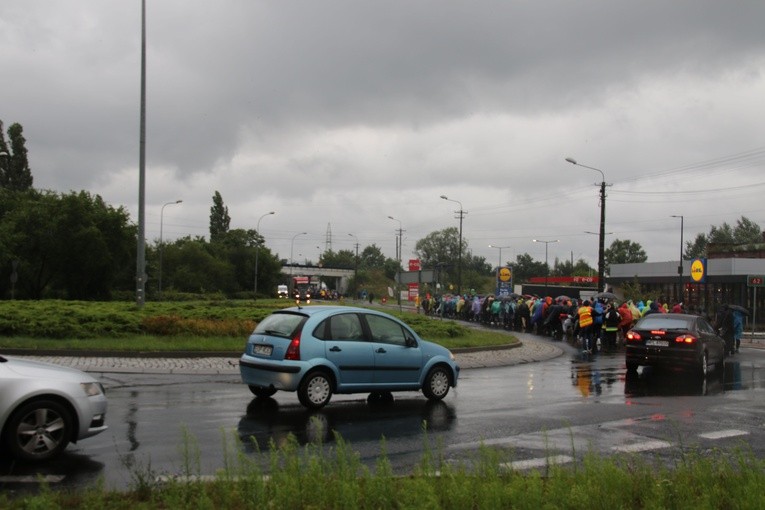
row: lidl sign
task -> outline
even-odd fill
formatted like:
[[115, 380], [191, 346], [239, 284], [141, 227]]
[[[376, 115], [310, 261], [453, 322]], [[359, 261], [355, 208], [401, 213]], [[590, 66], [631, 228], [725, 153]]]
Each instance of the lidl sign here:
[[496, 295], [500, 297], [505, 297], [509, 296], [512, 291], [512, 267], [504, 266], [506, 267], [500, 267], [497, 271], [497, 278]]
[[705, 283], [707, 275], [707, 258], [696, 258], [691, 263], [691, 278], [692, 282], [697, 283]]

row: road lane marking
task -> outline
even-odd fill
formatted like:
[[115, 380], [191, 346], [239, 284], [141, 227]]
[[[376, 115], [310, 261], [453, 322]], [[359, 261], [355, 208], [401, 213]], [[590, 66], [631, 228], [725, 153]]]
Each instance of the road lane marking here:
[[669, 442], [658, 440], [650, 441], [628, 445], [618, 446], [611, 447], [613, 451], [625, 453], [634, 453], [666, 448], [673, 446]]
[[16, 476], [9, 475], [7, 476], [0, 476], [0, 483], [58, 483], [65, 479], [65, 475], [38, 475]]
[[517, 461], [501, 464], [501, 467], [517, 470], [525, 470], [544, 467], [554, 465], [559, 465], [569, 463], [575, 461], [572, 457], [565, 455], [557, 455], [555, 456]]
[[749, 432], [740, 430], [732, 429], [727, 430], [723, 430], [701, 434], [698, 436], [705, 439], [719, 439], [749, 435]]

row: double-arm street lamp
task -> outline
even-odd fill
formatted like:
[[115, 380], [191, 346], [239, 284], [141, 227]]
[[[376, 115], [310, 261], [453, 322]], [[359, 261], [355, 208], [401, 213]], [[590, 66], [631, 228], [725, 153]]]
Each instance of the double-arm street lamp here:
[[462, 232], [463, 220], [464, 216], [468, 212], [463, 210], [462, 204], [460, 201], [448, 198], [446, 195], [441, 195], [440, 198], [449, 201], [457, 203], [460, 207], [458, 211], [455, 211], [455, 213], [459, 219], [459, 237], [458, 260], [457, 295], [462, 295], [461, 291], [462, 259], [463, 245], [462, 247]]
[[161, 207], [160, 224], [159, 258], [158, 279], [158, 288], [159, 298], [162, 299], [162, 278], [163, 256], [163, 222], [164, 208], [169, 205], [174, 205], [182, 203], [181, 199], [175, 201], [166, 203]]
[[580, 164], [573, 158], [568, 157], [564, 160], [574, 165], [586, 168], [599, 172], [602, 178], [600, 185], [600, 206], [601, 210], [600, 219], [599, 240], [598, 263], [598, 289], [603, 291], [605, 282], [604, 277], [604, 270], [605, 266], [604, 255], [605, 233], [606, 190], [606, 186], [605, 177], [603, 171], [597, 168], [581, 164]]
[[397, 302], [400, 309], [401, 305], [401, 292], [400, 288], [401, 282], [402, 260], [402, 237], [403, 231], [402, 224], [400, 220], [392, 216], [388, 216], [389, 219], [399, 222], [399, 226], [396, 247], [396, 256], [398, 264], [397, 292]]
[[684, 215], [671, 215], [671, 217], [676, 218], [680, 218], [680, 253], [678, 270], [679, 280], [678, 298], [677, 301], [678, 303], [683, 302], [684, 298], [683, 277], [683, 243], [684, 221]]
[[275, 214], [275, 211], [271, 211], [262, 215], [258, 220], [256, 230], [256, 235], [258, 236], [256, 239], [256, 254], [254, 272], [254, 290], [253, 299], [257, 300], [258, 280], [259, 253], [261, 246], [260, 240], [262, 237], [260, 233], [260, 222], [264, 217]]
[[290, 275], [294, 274], [293, 273], [294, 265], [293, 255], [295, 238], [301, 235], [307, 235], [307, 232], [301, 232], [303, 233], [298, 233], [293, 236], [291, 241], [290, 260]]
[[533, 242], [538, 243], [545, 243], [545, 289], [544, 293], [546, 298], [548, 291], [548, 279], [549, 275], [548, 254], [548, 245], [551, 243], [558, 243], [560, 240], [552, 240], [548, 241], [533, 239]]

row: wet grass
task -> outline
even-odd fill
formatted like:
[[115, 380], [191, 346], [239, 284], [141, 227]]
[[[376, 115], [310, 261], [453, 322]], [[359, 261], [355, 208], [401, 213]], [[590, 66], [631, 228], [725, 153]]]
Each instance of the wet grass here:
[[381, 453], [373, 466], [366, 466], [353, 449], [337, 435], [332, 445], [312, 444], [301, 446], [293, 438], [279, 448], [271, 444], [267, 450], [254, 454], [244, 454], [241, 445], [223, 435], [224, 467], [213, 477], [201, 477], [199, 451], [193, 439], [185, 435], [179, 474], [160, 476], [152, 470], [150, 463], [131, 465], [133, 485], [128, 492], [111, 491], [101, 485], [78, 491], [55, 491], [45, 486], [38, 495], [13, 498], [0, 494], [0, 507], [9, 509], [58, 508], [137, 509], [150, 508], [396, 509], [413, 508], [435, 509], [512, 508], [535, 510], [562, 508], [587, 510], [620, 508], [679, 509], [757, 509], [765, 507], [765, 464], [744, 451], [726, 455], [721, 452], [682, 452], [674, 463], [637, 456], [604, 457], [589, 453], [572, 465], [549, 465], [537, 470], [519, 471], [508, 468], [513, 452], [483, 446], [465, 462], [446, 459], [441, 448], [433, 448], [425, 435], [425, 451], [420, 462], [410, 474], [395, 474], [387, 456], [385, 440], [381, 444]]

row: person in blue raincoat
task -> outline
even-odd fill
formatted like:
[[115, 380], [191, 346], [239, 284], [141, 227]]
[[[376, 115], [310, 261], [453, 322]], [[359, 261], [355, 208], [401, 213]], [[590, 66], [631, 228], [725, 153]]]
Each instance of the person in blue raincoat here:
[[739, 350], [741, 339], [743, 335], [744, 321], [744, 314], [738, 310], [734, 310], [733, 313], [734, 337], [735, 343], [735, 351], [738, 352]]

